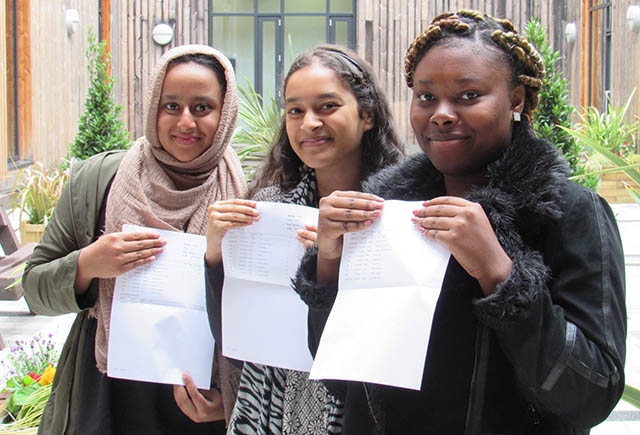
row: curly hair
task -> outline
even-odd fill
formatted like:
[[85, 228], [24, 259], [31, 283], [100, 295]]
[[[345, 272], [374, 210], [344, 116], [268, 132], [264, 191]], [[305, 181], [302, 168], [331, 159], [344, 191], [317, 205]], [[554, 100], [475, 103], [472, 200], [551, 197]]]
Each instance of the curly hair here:
[[538, 52], [523, 36], [519, 35], [513, 24], [509, 20], [495, 18], [477, 11], [464, 9], [453, 13], [446, 13], [436, 16], [431, 23], [413, 42], [408, 49], [405, 58], [405, 76], [408, 87], [412, 89], [414, 82], [414, 73], [417, 65], [427, 51], [437, 45], [457, 42], [456, 38], [466, 38], [479, 40], [487, 46], [499, 50], [504, 54], [505, 64], [512, 68], [512, 86], [520, 84], [524, 85], [525, 91], [525, 104], [522, 113], [531, 120], [533, 111], [538, 103], [538, 95], [545, 72], [544, 64]]
[[[369, 116], [374, 127], [364, 133], [362, 140], [362, 153], [361, 180], [389, 164], [399, 161], [404, 154], [404, 146], [400, 138], [384, 92], [369, 64], [352, 51], [342, 46], [328, 44], [317, 46], [299, 55], [293, 62], [284, 80], [284, 95], [290, 77], [299, 70], [315, 62], [333, 71], [353, 94], [358, 102], [360, 117]], [[256, 173], [249, 193], [250, 197], [260, 188], [272, 185], [278, 185], [285, 191], [290, 190], [301, 180], [305, 166], [293, 150], [287, 134], [284, 116], [281, 121], [278, 135], [267, 156], [266, 160]]]

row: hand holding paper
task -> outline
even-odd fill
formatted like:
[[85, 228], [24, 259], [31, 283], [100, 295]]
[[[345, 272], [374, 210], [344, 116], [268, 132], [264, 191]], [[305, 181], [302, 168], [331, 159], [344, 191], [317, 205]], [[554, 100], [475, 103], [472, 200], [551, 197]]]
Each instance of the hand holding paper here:
[[415, 389], [420, 387], [432, 319], [449, 257], [448, 251], [437, 243], [426, 239], [411, 221], [413, 209], [418, 208], [421, 202], [385, 201], [382, 217], [367, 229], [345, 235], [340, 271], [339, 291], [323, 333], [310, 376], [314, 379], [336, 379], [365, 381]]
[[[108, 375], [119, 378], [171, 384], [182, 384], [182, 372], [190, 372], [198, 388], [209, 389], [212, 364], [214, 343], [209, 326], [205, 301], [203, 257], [206, 241], [204, 236], [155, 229], [167, 242], [164, 252], [152, 263], [119, 276], [116, 280], [112, 309], [108, 361]], [[125, 225], [123, 231], [141, 230], [139, 226]]]

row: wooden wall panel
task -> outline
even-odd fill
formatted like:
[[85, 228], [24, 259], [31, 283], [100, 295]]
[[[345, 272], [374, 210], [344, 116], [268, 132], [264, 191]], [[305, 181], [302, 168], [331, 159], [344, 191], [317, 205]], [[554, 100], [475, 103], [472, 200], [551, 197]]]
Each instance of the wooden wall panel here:
[[[612, 98], [615, 105], [620, 106], [625, 103], [635, 88], [635, 94], [628, 108], [627, 117], [628, 121], [632, 121], [636, 115], [640, 117], [640, 75], [640, 32], [633, 32], [628, 29], [626, 19], [627, 10], [630, 5], [638, 5], [637, 0], [625, 0], [613, 3], [612, 42]], [[640, 153], [640, 133], [636, 137], [636, 151]]]
[[[143, 116], [146, 112], [149, 78], [159, 58], [170, 48], [179, 45], [194, 43], [207, 44], [208, 28], [208, 0], [111, 0], [112, 16], [112, 39], [116, 100], [125, 107], [124, 114], [132, 139], [143, 135]], [[174, 38], [169, 45], [162, 47], [152, 41], [152, 29], [159, 22], [164, 22], [174, 27]]]
[[[8, 77], [7, 70], [8, 66], [6, 44], [7, 38], [3, 38], [4, 43], [0, 43], [0, 180], [5, 180], [7, 173], [8, 149], [10, 145], [9, 133], [8, 92]], [[6, 13], [6, 0], [0, 0], [0, 35], [6, 35], [7, 30], [6, 25], [7, 16]]]
[[[88, 47], [88, 34], [90, 27], [97, 36], [99, 29], [97, 2], [88, 2], [80, 0], [50, 0], [30, 4], [30, 22], [39, 24], [31, 26], [30, 51], [32, 98], [24, 101], [30, 101], [32, 117], [31, 124], [31, 141], [32, 159], [52, 164], [67, 154], [69, 146], [76, 134], [78, 121], [84, 109], [84, 102], [89, 84], [89, 78], [85, 53]], [[65, 9], [77, 9], [80, 19], [76, 33], [68, 35], [65, 24]], [[26, 114], [27, 110], [20, 112]]]
[[16, 59], [17, 65], [18, 75], [16, 79], [18, 91], [17, 96], [18, 113], [17, 118], [18, 132], [17, 136], [19, 145], [19, 153], [21, 157], [28, 157], [33, 155], [32, 121], [33, 117], [29, 105], [32, 100], [33, 92], [33, 66], [31, 62], [32, 53], [30, 49], [31, 43], [31, 22], [29, 14], [29, 9], [30, 1], [26, 0], [18, 4], [17, 10], [17, 33], [16, 37], [17, 49]]

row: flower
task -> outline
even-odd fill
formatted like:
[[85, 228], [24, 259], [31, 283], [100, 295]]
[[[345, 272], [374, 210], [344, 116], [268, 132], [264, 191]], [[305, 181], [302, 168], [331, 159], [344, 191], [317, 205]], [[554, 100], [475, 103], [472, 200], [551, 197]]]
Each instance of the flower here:
[[51, 365], [49, 365], [43, 372], [38, 382], [41, 386], [45, 386], [51, 384], [55, 375], [56, 371], [55, 367]]
[[15, 429], [20, 428], [37, 427], [40, 421], [44, 407], [51, 393], [51, 385], [56, 372], [55, 365], [58, 361], [59, 351], [53, 340], [53, 335], [49, 334], [46, 338], [39, 334], [34, 336], [30, 342], [19, 340], [11, 348], [3, 364], [8, 370], [8, 378], [2, 391], [7, 391], [11, 393], [6, 405], [7, 415], [3, 418], [4, 424], [0, 420], [0, 427], [7, 426]]

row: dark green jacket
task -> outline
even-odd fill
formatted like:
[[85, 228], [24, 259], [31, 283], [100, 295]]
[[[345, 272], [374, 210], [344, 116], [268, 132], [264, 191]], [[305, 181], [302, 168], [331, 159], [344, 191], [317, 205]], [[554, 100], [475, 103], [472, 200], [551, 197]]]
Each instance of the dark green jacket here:
[[43, 315], [56, 315], [78, 312], [62, 350], [58, 364], [51, 397], [46, 406], [38, 434], [75, 434], [77, 418], [80, 407], [76, 400], [80, 389], [73, 379], [79, 379], [81, 356], [85, 354], [81, 347], [85, 342], [88, 309], [95, 304], [98, 292], [98, 280], [94, 280], [89, 289], [82, 297], [77, 297], [74, 288], [78, 257], [81, 249], [96, 239], [103, 202], [125, 152], [116, 151], [98, 154], [84, 161], [73, 163], [70, 170], [70, 179], [63, 192], [41, 241], [35, 248], [24, 272], [22, 280], [25, 298], [32, 312]]

